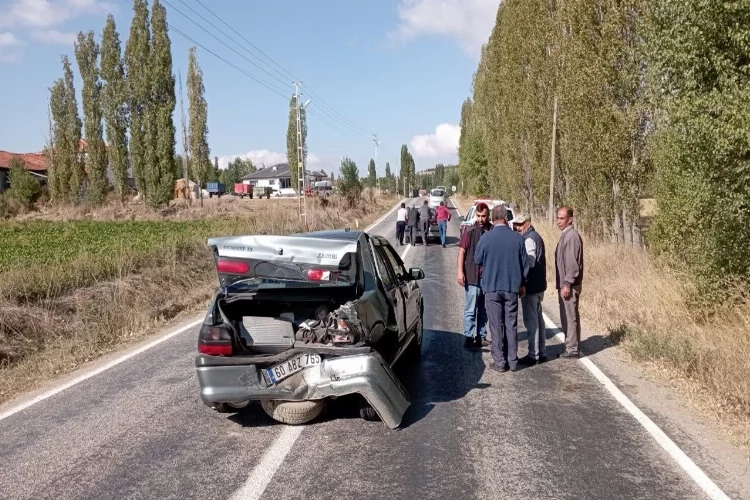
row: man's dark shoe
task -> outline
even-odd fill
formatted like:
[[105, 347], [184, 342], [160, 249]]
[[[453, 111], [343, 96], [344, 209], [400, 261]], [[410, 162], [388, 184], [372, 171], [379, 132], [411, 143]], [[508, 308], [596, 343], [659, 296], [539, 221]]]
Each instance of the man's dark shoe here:
[[476, 345], [474, 338], [470, 337], [465, 337], [464, 346], [465, 349], [475, 350], [477, 346]]
[[501, 366], [498, 365], [493, 362], [490, 366], [491, 369], [495, 371], [503, 373], [508, 371], [508, 366], [504, 364]]
[[539, 357], [538, 364], [541, 364], [547, 362], [548, 360], [547, 356], [542, 355]]
[[579, 354], [577, 353], [571, 353], [567, 351], [558, 356], [562, 359], [577, 359], [579, 358]]
[[522, 358], [518, 359], [518, 363], [528, 366], [533, 366], [537, 364], [537, 360], [532, 357], [528, 355], [527, 355]]
[[513, 367], [510, 367], [510, 371], [513, 372], [515, 372], [519, 370], [521, 368], [517, 365]]

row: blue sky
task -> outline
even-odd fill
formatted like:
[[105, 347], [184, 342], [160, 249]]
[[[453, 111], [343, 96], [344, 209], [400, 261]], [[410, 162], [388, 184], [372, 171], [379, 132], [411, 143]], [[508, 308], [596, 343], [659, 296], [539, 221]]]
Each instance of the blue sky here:
[[[439, 162], [455, 163], [461, 103], [469, 93], [481, 46], [489, 37], [499, 0], [319, 0], [315, 2], [299, 0], [200, 0], [276, 63], [271, 63], [194, 0], [165, 0], [169, 24], [274, 89], [270, 91], [198, 46], [198, 59], [203, 70], [209, 111], [209, 143], [212, 156], [219, 156], [222, 163], [238, 155], [266, 165], [285, 160], [288, 101], [294, 90], [291, 75], [302, 81], [302, 93], [312, 100], [308, 108], [308, 164], [311, 168], [337, 171], [341, 156], [353, 157], [364, 174], [368, 160], [375, 155], [371, 133], [377, 133], [380, 141], [378, 169], [382, 175], [387, 160], [397, 172], [401, 144], [407, 143], [420, 171]], [[47, 129], [48, 88], [62, 73], [60, 54], [67, 54], [75, 64], [73, 41], [78, 30], [94, 30], [99, 40], [108, 12], [114, 13], [124, 50], [133, 11], [126, 0], [0, 0], [0, 110], [0, 149], [18, 152], [38, 151], [43, 147]], [[171, 35], [175, 75], [186, 74], [188, 50], [194, 44], [173, 31]], [[236, 50], [238, 54], [195, 25], [193, 19]], [[208, 20], [232, 37], [229, 39], [207, 24]], [[174, 123], [180, 128], [179, 100]], [[77, 79], [77, 89], [80, 104], [81, 81]], [[187, 5], [203, 16], [205, 20], [189, 10]]]

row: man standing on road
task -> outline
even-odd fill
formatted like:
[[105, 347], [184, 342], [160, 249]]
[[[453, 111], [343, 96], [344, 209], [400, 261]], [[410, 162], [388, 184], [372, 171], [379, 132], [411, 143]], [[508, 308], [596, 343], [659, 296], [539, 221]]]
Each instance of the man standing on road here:
[[528, 338], [528, 355], [518, 361], [528, 365], [533, 365], [547, 361], [546, 352], [546, 331], [541, 304], [547, 287], [546, 270], [546, 254], [544, 242], [531, 223], [531, 217], [517, 213], [515, 218], [511, 221], [512, 227], [523, 236], [527, 255], [528, 267], [528, 276], [526, 281], [525, 294], [521, 299], [524, 324], [527, 330]]
[[416, 245], [416, 241], [417, 225], [419, 222], [419, 213], [416, 207], [413, 204], [408, 211], [407, 218], [407, 224], [406, 224], [409, 236], [409, 243], [412, 245]]
[[400, 207], [397, 212], [396, 231], [396, 235], [400, 246], [403, 246], [404, 242], [403, 243], [408, 212], [405, 207], [405, 203], [401, 203]]
[[490, 368], [501, 372], [517, 370], [517, 329], [518, 299], [525, 294], [524, 286], [528, 275], [528, 263], [523, 237], [507, 226], [507, 210], [502, 204], [492, 208], [493, 229], [480, 239], [475, 252], [475, 261], [481, 268], [481, 285], [485, 296], [486, 308], [492, 335], [492, 346], [491, 351], [494, 362]]
[[428, 233], [430, 225], [430, 213], [431, 211], [428, 204], [428, 200], [424, 200], [423, 204], [419, 210], [420, 229], [422, 236], [422, 242], [426, 247], [428, 244]]
[[579, 349], [581, 329], [579, 311], [579, 299], [582, 288], [584, 270], [583, 247], [582, 239], [577, 231], [573, 226], [573, 209], [565, 205], [557, 211], [557, 225], [562, 233], [555, 252], [556, 276], [556, 285], [559, 295], [559, 303], [561, 324], [566, 340], [566, 351], [559, 357], [570, 359], [579, 358]]
[[[464, 347], [468, 349], [480, 348], [490, 344], [486, 339], [487, 333], [486, 329], [487, 319], [484, 296], [480, 284], [480, 277], [479, 266], [474, 262], [475, 251], [482, 235], [491, 229], [489, 222], [489, 207], [484, 203], [479, 203], [476, 208], [476, 217], [474, 225], [463, 233], [460, 239], [457, 268], [457, 281], [465, 290], [464, 333]], [[475, 327], [477, 334], [475, 338]]]
[[444, 249], [446, 245], [447, 224], [451, 219], [451, 215], [449, 209], [445, 206], [445, 202], [441, 201], [436, 211], [436, 217], [438, 224], [440, 235], [441, 244]]

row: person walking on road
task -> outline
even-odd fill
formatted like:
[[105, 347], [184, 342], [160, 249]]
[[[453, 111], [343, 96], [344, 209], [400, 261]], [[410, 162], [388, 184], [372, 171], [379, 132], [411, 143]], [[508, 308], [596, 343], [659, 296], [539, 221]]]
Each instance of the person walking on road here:
[[400, 246], [403, 246], [404, 242], [404, 235], [406, 226], [408, 211], [406, 208], [405, 203], [401, 203], [400, 207], [397, 212], [396, 231], [396, 235]]
[[521, 298], [521, 302], [524, 324], [527, 330], [528, 338], [528, 355], [518, 361], [528, 365], [533, 365], [547, 361], [546, 350], [546, 329], [542, 309], [542, 304], [544, 293], [547, 288], [546, 267], [546, 254], [544, 241], [532, 225], [531, 217], [517, 213], [515, 218], [511, 221], [512, 227], [523, 236], [528, 264], [528, 273], [525, 290], [525, 295]]
[[430, 219], [431, 211], [428, 204], [428, 200], [424, 200], [423, 204], [419, 210], [420, 229], [422, 236], [422, 243], [426, 246], [428, 246], [428, 234], [430, 223]]
[[407, 221], [406, 225], [409, 237], [409, 243], [412, 245], [416, 245], [417, 224], [419, 223], [419, 213], [416, 207], [413, 204], [408, 211], [407, 217]]
[[584, 270], [583, 243], [580, 235], [573, 225], [573, 209], [565, 205], [557, 211], [557, 226], [562, 232], [555, 253], [556, 281], [556, 287], [558, 291], [561, 325], [565, 334], [566, 344], [566, 351], [559, 357], [573, 359], [578, 358], [580, 354], [579, 348], [581, 331], [579, 311], [579, 299], [582, 289]]
[[492, 228], [489, 222], [489, 207], [484, 203], [479, 203], [476, 208], [476, 218], [473, 226], [465, 231], [462, 235], [459, 244], [459, 248], [457, 268], [457, 281], [465, 290], [464, 331], [464, 347], [468, 349], [480, 348], [490, 344], [486, 339], [487, 331], [487, 317], [484, 296], [481, 289], [479, 267], [474, 260], [475, 251], [482, 236]]
[[447, 228], [447, 224], [451, 219], [451, 215], [449, 209], [445, 206], [445, 202], [441, 201], [436, 211], [436, 218], [438, 222], [441, 244], [444, 249], [446, 245]]
[[493, 229], [480, 239], [475, 252], [475, 261], [481, 268], [481, 284], [485, 297], [485, 302], [492, 338], [491, 352], [494, 362], [490, 368], [503, 373], [508, 370], [514, 371], [518, 369], [517, 346], [517, 332], [518, 298], [524, 296], [524, 288], [528, 273], [528, 257], [525, 249], [524, 238], [507, 226], [507, 209], [502, 204], [492, 208]]

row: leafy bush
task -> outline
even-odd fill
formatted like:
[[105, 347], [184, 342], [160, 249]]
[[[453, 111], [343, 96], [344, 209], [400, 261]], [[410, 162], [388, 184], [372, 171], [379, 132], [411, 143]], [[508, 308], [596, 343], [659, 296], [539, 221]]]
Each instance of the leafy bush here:
[[10, 162], [10, 189], [8, 192], [8, 197], [22, 205], [25, 209], [30, 209], [41, 192], [41, 187], [39, 183], [25, 167], [24, 163], [21, 159], [16, 157]]
[[358, 168], [355, 162], [346, 156], [341, 162], [340, 171], [341, 175], [338, 185], [340, 193], [346, 198], [349, 208], [351, 208], [355, 206], [361, 194], [363, 187], [360, 181]]

